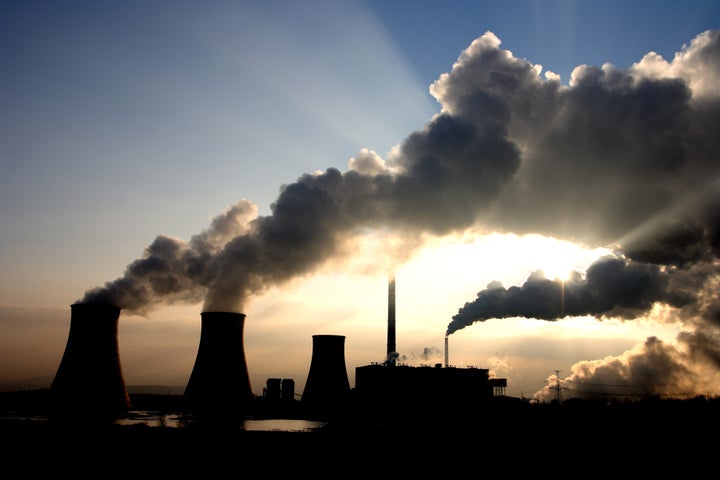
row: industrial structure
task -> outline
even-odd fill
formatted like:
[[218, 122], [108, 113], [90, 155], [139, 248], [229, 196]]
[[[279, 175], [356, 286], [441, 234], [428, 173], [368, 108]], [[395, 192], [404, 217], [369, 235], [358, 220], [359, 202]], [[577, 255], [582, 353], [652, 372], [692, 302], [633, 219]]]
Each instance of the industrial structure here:
[[394, 274], [390, 276], [388, 288], [388, 314], [387, 337], [387, 350], [385, 363], [389, 366], [394, 366], [397, 361], [396, 336], [395, 301], [395, 277]]
[[266, 386], [263, 397], [269, 401], [278, 401], [287, 402], [294, 401], [295, 397], [295, 384], [294, 379], [282, 378], [268, 378], [266, 382]]
[[345, 361], [345, 336], [339, 335], [313, 335], [313, 347], [310, 368], [301, 401], [304, 410], [313, 416], [335, 415], [347, 407], [351, 399], [351, 391]]
[[398, 365], [391, 367], [381, 364], [372, 364], [356, 368], [356, 396], [360, 404], [372, 407], [381, 407], [387, 404], [393, 404], [426, 409], [454, 407], [477, 407], [487, 403], [495, 395], [496, 391], [506, 386], [506, 379], [489, 378], [489, 369], [471, 367], [461, 368], [451, 367], [443, 368], [441, 364], [430, 366], [416, 366]]
[[201, 333], [197, 356], [184, 394], [188, 408], [200, 420], [231, 422], [240, 420], [252, 412], [255, 398], [251, 386], [246, 360], [243, 335], [246, 315], [240, 312], [201, 312]]
[[[274, 406], [277, 412], [302, 412], [310, 417], [327, 417], [346, 412], [348, 407], [361, 408], [367, 407], [367, 411], [385, 411], [389, 405], [409, 411], [453, 408], [485, 405], [495, 396], [505, 395], [506, 379], [490, 378], [488, 369], [450, 367], [448, 359], [448, 338], [445, 336], [445, 363], [432, 366], [409, 366], [398, 363], [396, 339], [395, 276], [390, 275], [388, 289], [387, 348], [385, 361], [355, 368], [355, 389], [350, 387], [345, 360], [345, 336], [322, 334], [312, 335], [312, 356], [306, 383], [299, 402], [295, 400], [295, 384], [293, 379], [269, 378], [262, 396], [257, 399], [253, 392], [246, 361], [243, 336], [245, 313], [214, 311], [201, 313], [201, 333], [196, 359], [183, 395], [183, 406], [197, 421], [233, 425], [260, 411], [266, 414]], [[121, 309], [114, 305], [97, 303], [72, 304], [71, 326], [66, 349], [51, 388], [52, 410], [56, 417], [88, 416], [102, 419], [119, 417], [130, 409], [130, 401], [123, 377], [118, 346], [118, 319]]]
[[120, 308], [110, 304], [96, 303], [78, 303], [71, 305], [71, 317], [69, 333], [66, 347], [57, 371], [50, 388], [51, 400], [51, 416], [60, 419], [112, 419], [128, 411], [131, 405], [123, 375], [120, 358], [118, 340], [118, 323]]
[[507, 380], [503, 378], [490, 378], [489, 370], [474, 367], [458, 368], [449, 366], [449, 353], [448, 336], [445, 336], [445, 366], [439, 363], [432, 366], [411, 366], [398, 364], [395, 340], [396, 335], [395, 288], [395, 278], [393, 274], [390, 278], [388, 294], [387, 345], [387, 357], [385, 362], [356, 367], [355, 372], [355, 399], [358, 404], [374, 411], [389, 410], [400, 408], [410, 411], [420, 410], [429, 411], [436, 409], [440, 410], [450, 407], [477, 407], [488, 404], [494, 396], [504, 395]]

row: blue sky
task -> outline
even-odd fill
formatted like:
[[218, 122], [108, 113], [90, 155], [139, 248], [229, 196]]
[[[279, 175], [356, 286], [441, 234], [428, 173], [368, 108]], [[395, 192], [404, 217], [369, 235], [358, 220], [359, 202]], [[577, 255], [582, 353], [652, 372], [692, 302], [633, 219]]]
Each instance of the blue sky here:
[[518, 56], [556, 72], [567, 82], [573, 69], [580, 64], [599, 65], [609, 62], [621, 68], [627, 68], [652, 50], [668, 59], [700, 31], [716, 28], [720, 7], [713, 1], [691, 1], [680, 3], [672, 1], [571, 1], [511, 0], [502, 2], [492, 1], [459, 1], [439, 2], [428, 0], [405, 0], [385, 1], [368, 1], [403, 54], [418, 73], [423, 82], [428, 84], [450, 69], [460, 51], [467, 47], [468, 41], [490, 30], [502, 40], [502, 46]]
[[[116, 279], [161, 234], [187, 242], [210, 226], [212, 219], [243, 198], [254, 203], [260, 216], [269, 215], [282, 186], [295, 183], [303, 174], [334, 168], [344, 173], [365, 148], [389, 161], [393, 148], [430, 122], [442, 107], [429, 87], [450, 70], [472, 41], [490, 31], [513, 57], [559, 74], [565, 87], [575, 66], [601, 67], [607, 62], [624, 71], [653, 51], [669, 62], [702, 31], [720, 28], [720, 5], [712, 1], [665, 2], [501, 1], [342, 1], [282, 2], [104, 2], [5, 2], [0, 5], [0, 206], [0, 328], [5, 330], [5, 365], [13, 358], [19, 369], [6, 372], [0, 383], [50, 382], [66, 342], [70, 304], [82, 298], [85, 291]], [[242, 306], [248, 315], [247, 350], [255, 391], [269, 376], [292, 376], [301, 388], [309, 365], [311, 334], [336, 332], [348, 336], [348, 368], [383, 359], [385, 342], [386, 261], [360, 239], [356, 261], [305, 272], [283, 285], [272, 286]], [[507, 287], [522, 284], [534, 270], [584, 268], [598, 256], [597, 245], [526, 243], [514, 236], [478, 238], [430, 241], [398, 266], [398, 344], [409, 363], [433, 362], [442, 357], [442, 335], [453, 314], [494, 279]], [[450, 342], [458, 364], [490, 366], [526, 395], [542, 387], [544, 376], [582, 360], [622, 354], [649, 335], [674, 336], [678, 324], [608, 319], [602, 322], [587, 318], [569, 322], [508, 321], [497, 329], [494, 321], [466, 328]], [[196, 352], [202, 300], [159, 306], [145, 315], [124, 314], [120, 340], [128, 383], [184, 384]], [[567, 351], [567, 355], [537, 361], [535, 352]], [[533, 230], [508, 226], [507, 231], [521, 235]], [[280, 353], [294, 360], [279, 363]]]

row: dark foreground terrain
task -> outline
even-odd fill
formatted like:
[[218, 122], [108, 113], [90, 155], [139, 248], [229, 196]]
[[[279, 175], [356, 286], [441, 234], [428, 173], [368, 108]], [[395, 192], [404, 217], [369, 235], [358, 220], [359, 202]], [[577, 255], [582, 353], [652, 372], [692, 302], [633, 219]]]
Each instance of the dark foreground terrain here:
[[[383, 478], [399, 475], [445, 476], [469, 471], [474, 476], [497, 474], [537, 474], [558, 473], [596, 477], [644, 478], [653, 474], [685, 477], [715, 466], [718, 451], [715, 439], [720, 429], [720, 400], [701, 397], [685, 400], [652, 399], [635, 402], [602, 402], [567, 400], [563, 403], [534, 404], [518, 399], [502, 399], [471, 412], [464, 409], [436, 411], [399, 405], [368, 409], [357, 406], [328, 418], [327, 425], [319, 430], [297, 432], [247, 431], [224, 424], [203, 425], [191, 423], [178, 428], [87, 422], [57, 422], [45, 419], [29, 419], [23, 415], [45, 407], [38, 394], [0, 394], [0, 435], [3, 467], [9, 471], [33, 474], [70, 474], [81, 477], [106, 478], [121, 475], [177, 475], [202, 474], [207, 478], [239, 476], [252, 473], [263, 476], [330, 474], [337, 476], [377, 475]], [[171, 397], [138, 399], [141, 402], [178, 401]]]

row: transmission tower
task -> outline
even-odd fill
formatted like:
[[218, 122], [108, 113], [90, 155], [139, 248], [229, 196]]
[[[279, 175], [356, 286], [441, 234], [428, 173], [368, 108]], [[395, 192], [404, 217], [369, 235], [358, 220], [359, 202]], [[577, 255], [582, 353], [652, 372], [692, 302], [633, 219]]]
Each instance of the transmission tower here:
[[563, 402], [562, 401], [561, 390], [560, 378], [559, 376], [560, 370], [554, 370], [556, 379], [556, 383], [554, 387], [550, 387], [555, 390], [555, 400], [559, 403]]

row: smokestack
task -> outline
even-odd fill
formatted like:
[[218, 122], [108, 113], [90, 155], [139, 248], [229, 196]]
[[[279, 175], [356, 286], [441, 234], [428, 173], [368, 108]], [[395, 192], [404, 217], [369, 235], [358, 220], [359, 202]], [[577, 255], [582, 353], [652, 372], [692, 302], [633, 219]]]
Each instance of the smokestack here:
[[78, 303], [71, 305], [71, 323], [66, 347], [58, 369], [51, 386], [52, 416], [56, 418], [70, 419], [74, 422], [90, 422], [112, 420], [127, 412], [130, 406], [130, 401], [124, 380], [120, 360], [118, 340], [118, 324], [120, 308], [112, 304], [98, 303]]
[[336, 335], [313, 335], [313, 349], [310, 368], [308, 376], [301, 400], [303, 407], [312, 414], [331, 415], [346, 407], [350, 397], [350, 387], [346, 368], [344, 350], [346, 336]]
[[184, 395], [188, 406], [199, 420], [220, 420], [224, 423], [240, 420], [250, 414], [255, 399], [251, 386], [246, 361], [243, 338], [245, 313], [221, 312], [201, 312], [201, 334], [197, 356]]
[[445, 363], [445, 367], [447, 368], [449, 364], [449, 353], [448, 348], [449, 350], [448, 343], [448, 337], [446, 334], [445, 339], [445, 357], [444, 361]]
[[393, 274], [389, 279], [388, 294], [388, 316], [387, 339], [387, 347], [386, 364], [393, 367], [396, 363], [396, 328], [395, 305], [395, 278]]

